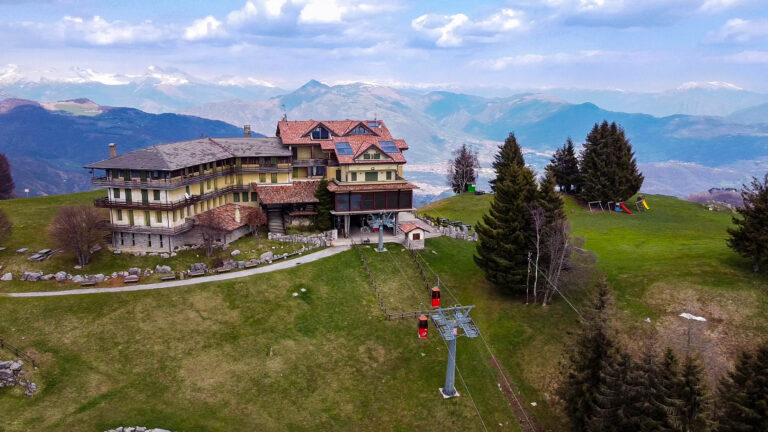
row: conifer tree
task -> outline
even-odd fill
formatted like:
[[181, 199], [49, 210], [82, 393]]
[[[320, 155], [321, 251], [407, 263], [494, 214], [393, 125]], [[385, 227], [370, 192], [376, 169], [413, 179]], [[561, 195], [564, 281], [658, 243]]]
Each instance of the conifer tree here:
[[317, 213], [315, 223], [316, 228], [321, 231], [326, 231], [331, 229], [333, 227], [331, 210], [333, 210], [333, 204], [334, 194], [328, 190], [328, 182], [324, 177], [318, 185], [314, 195], [317, 200], [318, 198]]
[[464, 144], [461, 147], [453, 151], [453, 158], [449, 160], [448, 182], [454, 193], [459, 194], [467, 191], [467, 186], [476, 182], [477, 177], [476, 175], [479, 168], [478, 151]]
[[552, 171], [555, 177], [556, 184], [560, 187], [561, 192], [570, 193], [578, 191], [579, 177], [579, 173], [578, 160], [575, 154], [574, 144], [569, 136], [562, 148], [558, 148], [554, 154], [547, 169]]
[[682, 428], [683, 422], [680, 418], [683, 412], [681, 390], [683, 386], [679, 360], [672, 349], [667, 348], [664, 353], [659, 369], [659, 407], [665, 410], [667, 413], [663, 426], [660, 430], [682, 432]]
[[733, 222], [736, 226], [727, 230], [730, 236], [726, 243], [739, 254], [753, 261], [753, 268], [755, 272], [759, 271], [760, 265], [768, 263], [768, 173], [762, 183], [754, 177], [750, 186], [745, 185], [742, 191], [743, 206], [736, 209], [739, 217], [733, 217]]
[[605, 120], [601, 125], [596, 124], [586, 138], [580, 162], [580, 196], [587, 201], [622, 201], [626, 200], [639, 191], [644, 179], [643, 175], [638, 171], [631, 145], [625, 135], [624, 130], [614, 123], [609, 124]]
[[594, 407], [586, 422], [589, 431], [614, 432], [621, 432], [635, 429], [628, 412], [630, 401], [626, 386], [630, 370], [634, 366], [628, 353], [617, 346], [602, 360], [600, 368], [600, 383], [595, 394]]
[[662, 431], [667, 418], [667, 413], [663, 404], [663, 397], [661, 393], [661, 371], [654, 348], [649, 347], [643, 354], [638, 362], [634, 362], [627, 375], [624, 392], [628, 404], [622, 410], [622, 417], [629, 430], [646, 431]]
[[764, 343], [754, 352], [746, 351], [741, 354], [735, 365], [734, 370], [730, 372], [721, 380], [718, 391], [717, 414], [718, 432], [763, 432], [768, 430], [768, 343]]
[[555, 187], [556, 184], [554, 175], [551, 171], [547, 170], [539, 185], [537, 197], [537, 204], [543, 209], [547, 219], [547, 224], [550, 224], [558, 220], [565, 220], [566, 216], [563, 201], [560, 195], [556, 192]]
[[697, 358], [689, 353], [686, 357], [681, 368], [680, 383], [676, 399], [682, 402], [677, 408], [676, 419], [679, 423], [678, 431], [685, 432], [705, 432], [710, 430], [710, 407], [711, 403], [706, 384], [703, 378], [703, 369]]
[[11, 168], [9, 163], [5, 154], [0, 154], [0, 200], [13, 198], [15, 185], [11, 173]]
[[603, 381], [603, 368], [609, 357], [615, 355], [615, 346], [613, 340], [613, 333], [609, 319], [609, 314], [613, 300], [607, 284], [603, 281], [598, 286], [596, 294], [588, 307], [583, 309], [584, 319], [578, 331], [572, 337], [572, 343], [568, 348], [563, 366], [566, 373], [560, 391], [564, 401], [566, 412], [571, 423], [571, 429], [576, 432], [589, 431], [587, 422], [595, 412], [598, 389]]
[[493, 165], [496, 170], [496, 177], [491, 183], [494, 195], [488, 212], [476, 226], [478, 238], [475, 261], [484, 272], [487, 280], [499, 289], [508, 293], [515, 293], [523, 291], [525, 277], [527, 270], [527, 254], [531, 249], [533, 226], [527, 205], [535, 200], [537, 188], [533, 172], [525, 166], [521, 150], [513, 134], [510, 135], [501, 147]]

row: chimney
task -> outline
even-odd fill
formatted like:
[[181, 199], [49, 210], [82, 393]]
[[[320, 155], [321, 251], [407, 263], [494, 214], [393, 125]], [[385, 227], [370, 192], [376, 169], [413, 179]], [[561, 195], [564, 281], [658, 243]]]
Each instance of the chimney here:
[[244, 126], [244, 136], [247, 137], [251, 137], [251, 126], [247, 124], [245, 125]]
[[241, 206], [235, 205], [234, 210], [235, 210], [234, 219], [236, 223], [240, 223], [241, 222], [241, 218], [240, 207]]
[[109, 143], [109, 157], [111, 158], [115, 158], [117, 155], [116, 144], [114, 143]]

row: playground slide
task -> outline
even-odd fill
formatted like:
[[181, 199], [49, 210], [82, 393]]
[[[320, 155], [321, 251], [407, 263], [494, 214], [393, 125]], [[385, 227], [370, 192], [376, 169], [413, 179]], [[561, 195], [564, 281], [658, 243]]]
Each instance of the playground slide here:
[[620, 205], [621, 209], [627, 213], [628, 214], [632, 214], [632, 212], [626, 207], [624, 203], [623, 203], [618, 204]]
[[646, 210], [650, 210], [650, 208], [647, 203], [645, 199], [643, 199], [642, 202], [643, 205]]

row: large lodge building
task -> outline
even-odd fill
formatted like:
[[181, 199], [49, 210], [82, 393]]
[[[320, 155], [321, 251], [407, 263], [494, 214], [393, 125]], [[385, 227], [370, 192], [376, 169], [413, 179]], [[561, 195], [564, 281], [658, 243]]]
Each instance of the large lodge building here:
[[[242, 138], [209, 138], [158, 145], [117, 156], [115, 144], [110, 144], [110, 158], [85, 166], [94, 173], [92, 184], [107, 189], [107, 196], [96, 200], [94, 205], [110, 209], [109, 228], [112, 233], [112, 248], [130, 251], [171, 252], [180, 247], [199, 244], [200, 235], [197, 222], [205, 212], [210, 212], [204, 220], [214, 220], [223, 234], [222, 242], [227, 243], [247, 233], [246, 215], [258, 205], [266, 211], [270, 232], [284, 232], [286, 222], [295, 222], [315, 215], [315, 192], [321, 179], [328, 179], [328, 190], [334, 194], [334, 224], [342, 236], [348, 236], [365, 223], [365, 217], [372, 214], [413, 210], [412, 192], [416, 187], [402, 178], [405, 159], [402, 152], [409, 148], [403, 139], [394, 139], [382, 121], [321, 121], [278, 121], [275, 138], [251, 138], [249, 127]], [[95, 170], [105, 171], [103, 176], [95, 176]]]

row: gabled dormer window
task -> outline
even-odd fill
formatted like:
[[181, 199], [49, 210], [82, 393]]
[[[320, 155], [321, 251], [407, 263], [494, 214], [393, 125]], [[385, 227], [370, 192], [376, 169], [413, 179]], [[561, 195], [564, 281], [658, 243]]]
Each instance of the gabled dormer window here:
[[330, 139], [330, 135], [329, 131], [325, 128], [321, 126], [317, 126], [312, 130], [311, 134], [311, 138], [314, 140], [325, 140]]
[[365, 127], [361, 125], [356, 126], [358, 127], [353, 128], [351, 132], [348, 134], [353, 135], [369, 135], [373, 133], [370, 130]]

